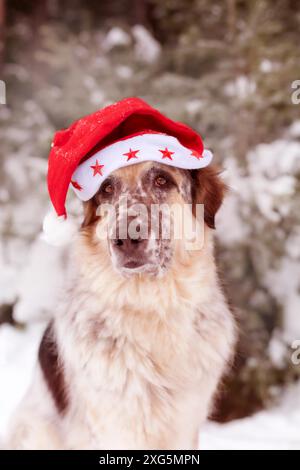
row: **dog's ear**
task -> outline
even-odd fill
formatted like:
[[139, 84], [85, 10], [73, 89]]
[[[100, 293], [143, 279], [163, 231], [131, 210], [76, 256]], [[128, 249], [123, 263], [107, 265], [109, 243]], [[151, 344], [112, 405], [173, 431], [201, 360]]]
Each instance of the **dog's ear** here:
[[98, 206], [94, 197], [91, 200], [84, 202], [83, 201], [84, 219], [81, 226], [83, 229], [92, 224], [100, 218], [96, 215]]
[[193, 208], [194, 216], [196, 213], [196, 204], [204, 204], [204, 219], [209, 228], [215, 228], [215, 216], [221, 205], [226, 192], [228, 188], [222, 180], [220, 176], [221, 171], [216, 166], [209, 166], [202, 169], [196, 170], [191, 170], [192, 184], [192, 190]]

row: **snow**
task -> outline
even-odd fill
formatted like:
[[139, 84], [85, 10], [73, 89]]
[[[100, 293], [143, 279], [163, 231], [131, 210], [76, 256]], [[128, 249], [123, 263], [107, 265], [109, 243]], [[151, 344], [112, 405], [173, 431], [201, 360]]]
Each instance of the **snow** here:
[[249, 188], [257, 206], [265, 218], [272, 222], [279, 222], [282, 216], [288, 215], [293, 201], [292, 195], [295, 193], [297, 182], [296, 175], [300, 168], [300, 144], [296, 142], [291, 142], [284, 140], [279, 140], [269, 144], [263, 144], [259, 145], [247, 155], [249, 174], [248, 182]]
[[140, 25], [135, 25], [132, 29], [132, 33], [135, 40], [135, 45], [134, 50], [136, 58], [141, 61], [151, 64], [157, 60], [161, 52], [161, 47], [158, 41], [156, 41], [150, 33], [144, 26]]
[[198, 99], [194, 99], [187, 101], [185, 105], [185, 110], [186, 108], [187, 113], [194, 117], [196, 114], [204, 108], [204, 104], [202, 100]]
[[0, 80], [0, 104], [5, 105], [6, 103], [6, 85], [4, 81]]
[[102, 46], [104, 50], [108, 52], [109, 51], [117, 47], [125, 47], [129, 46], [131, 42], [131, 38], [130, 37], [122, 28], [116, 26], [112, 28], [111, 28], [107, 34], [102, 42]]
[[265, 74], [273, 72], [279, 69], [281, 65], [268, 59], [263, 59], [260, 64], [260, 71]]
[[287, 258], [281, 260], [277, 269], [268, 272], [266, 278], [265, 283], [272, 291], [277, 300], [284, 305], [284, 331], [286, 339], [289, 341], [300, 338], [300, 303], [299, 286], [300, 282], [299, 277], [300, 268], [299, 264], [299, 260], [294, 260]]
[[256, 174], [264, 172], [265, 175], [274, 178], [282, 173], [292, 174], [297, 172], [295, 171], [300, 169], [300, 143], [293, 141], [283, 140], [277, 140], [269, 144], [261, 144], [248, 154], [247, 158], [251, 174]]
[[[49, 318], [57, 304], [60, 288], [63, 282], [64, 274], [62, 263], [62, 250], [49, 245], [40, 238], [31, 247], [26, 264], [20, 272], [18, 279], [17, 295], [18, 301], [14, 308], [14, 319], [22, 323], [42, 318]], [[47, 275], [42, 275], [42, 273], [47, 273]]]
[[251, 417], [240, 420], [233, 421], [224, 425], [213, 423], [208, 423], [204, 432], [200, 438], [199, 444], [201, 449], [212, 450], [300, 450], [300, 438], [299, 434], [300, 424], [300, 388], [299, 384], [291, 387], [285, 394], [280, 405], [272, 409], [258, 413]]
[[125, 80], [129, 80], [133, 75], [133, 71], [131, 67], [124, 65], [120, 65], [116, 67], [116, 73], [118, 77]]
[[300, 138], [300, 120], [296, 120], [298, 121], [294, 121], [292, 125], [290, 126], [289, 131], [289, 135], [293, 138]]
[[0, 283], [1, 287], [0, 294], [0, 304], [13, 304], [15, 300], [16, 296], [16, 291], [15, 287], [16, 283], [17, 273], [16, 269], [12, 265], [7, 265], [4, 261], [0, 259]]
[[241, 243], [245, 240], [249, 238], [249, 226], [241, 221], [240, 209], [241, 203], [244, 199], [249, 200], [249, 189], [247, 186], [245, 177], [242, 176], [241, 170], [237, 165], [236, 161], [231, 155], [226, 155], [226, 171], [223, 172], [222, 177], [226, 183], [229, 189], [221, 209], [217, 214], [217, 222], [218, 230], [216, 234], [222, 241], [223, 244], [229, 246], [237, 243]]
[[45, 327], [44, 323], [34, 323], [26, 328], [26, 330], [17, 329], [9, 325], [2, 325], [0, 329], [0, 374], [1, 378], [0, 397], [0, 442], [4, 437], [9, 419], [12, 413], [21, 400], [31, 381], [33, 372], [36, 362], [37, 353], [40, 340], [43, 331]]
[[256, 83], [252, 80], [247, 77], [247, 76], [242, 75], [238, 77], [237, 76], [236, 80], [231, 82], [227, 84], [226, 85], [224, 89], [226, 95], [230, 97], [234, 97], [238, 98], [242, 100], [247, 99], [249, 96], [254, 94], [256, 90]]
[[[225, 154], [226, 171], [223, 176], [230, 189], [229, 193], [217, 218], [218, 229], [217, 234], [222, 244], [231, 247], [237, 247], [254, 238], [256, 243], [261, 245], [259, 250], [269, 259], [265, 261], [260, 257], [259, 269], [261, 269], [261, 284], [282, 307], [283, 315], [282, 335], [289, 344], [295, 339], [300, 338], [300, 235], [299, 225], [296, 220], [298, 212], [299, 199], [298, 195], [300, 164], [300, 143], [296, 140], [290, 140], [286, 138], [277, 140], [268, 144], [261, 144], [252, 149], [246, 156], [246, 167], [239, 166], [238, 161], [234, 156]], [[265, 230], [271, 230], [274, 235], [274, 246], [280, 246], [282, 253], [272, 257], [268, 238], [264, 241]], [[271, 357], [276, 365], [280, 360], [277, 341], [277, 354], [273, 351], [277, 340], [273, 338], [275, 343], [270, 345]], [[299, 121], [295, 121], [287, 132], [295, 136], [299, 130]], [[288, 219], [294, 220], [292, 226]], [[277, 226], [281, 231], [276, 231]]]
[[285, 363], [286, 350], [286, 346], [282, 339], [281, 334], [282, 333], [278, 331], [275, 331], [271, 340], [268, 347], [268, 351], [272, 364], [276, 365], [279, 369], [280, 368], [284, 367]]
[[17, 298], [18, 293], [19, 273], [23, 262], [26, 257], [25, 250], [26, 244], [20, 240], [12, 237], [5, 247], [0, 243], [0, 304], [13, 304]]

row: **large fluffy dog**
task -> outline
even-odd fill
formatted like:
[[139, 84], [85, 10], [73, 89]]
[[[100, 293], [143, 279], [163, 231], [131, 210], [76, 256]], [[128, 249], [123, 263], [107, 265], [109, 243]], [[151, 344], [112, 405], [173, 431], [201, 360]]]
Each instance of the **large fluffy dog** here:
[[[213, 398], [222, 374], [231, 357], [234, 343], [234, 322], [219, 283], [213, 252], [213, 233], [215, 215], [223, 200], [224, 186], [213, 166], [192, 171], [173, 168], [153, 162], [145, 162], [115, 171], [101, 186], [97, 194], [84, 205], [84, 219], [80, 233], [72, 247], [68, 286], [63, 293], [63, 300], [46, 331], [39, 350], [39, 362], [33, 384], [18, 410], [12, 424], [8, 447], [43, 449], [190, 449], [197, 448], [199, 431], [211, 409]], [[128, 196], [129, 206], [138, 202], [148, 206], [158, 203], [170, 204], [203, 203], [205, 224], [203, 247], [199, 250], [187, 251], [183, 239], [152, 239], [99, 237], [99, 231], [109, 233], [109, 217], [97, 215], [97, 208], [107, 201], [117, 208], [117, 224], [123, 216], [119, 208], [120, 197]], [[195, 210], [189, 214], [195, 218]]]

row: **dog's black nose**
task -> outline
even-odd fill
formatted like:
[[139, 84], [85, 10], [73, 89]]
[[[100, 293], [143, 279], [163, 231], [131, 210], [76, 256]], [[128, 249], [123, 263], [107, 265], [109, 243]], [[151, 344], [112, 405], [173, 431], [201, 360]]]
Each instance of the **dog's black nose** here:
[[132, 256], [131, 255], [135, 256], [139, 253], [141, 254], [144, 250], [147, 244], [147, 240], [146, 239], [138, 238], [130, 238], [129, 236], [125, 239], [115, 239], [113, 242], [114, 246], [119, 250], [123, 252], [124, 255]]

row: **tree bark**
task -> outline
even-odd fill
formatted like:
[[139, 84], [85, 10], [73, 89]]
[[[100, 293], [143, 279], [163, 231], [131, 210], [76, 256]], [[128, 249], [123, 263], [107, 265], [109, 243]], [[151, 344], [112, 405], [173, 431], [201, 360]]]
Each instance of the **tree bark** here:
[[6, 4], [5, 0], [0, 0], [0, 73], [2, 72], [4, 63], [5, 42], [5, 30], [6, 10]]
[[227, 0], [227, 24], [228, 38], [230, 42], [234, 40], [236, 29], [236, 4], [236, 0]]
[[133, 24], [136, 24], [147, 25], [148, 21], [147, 14], [147, 1], [145, 0], [134, 0], [133, 4], [132, 19]]
[[45, 23], [48, 15], [48, 1], [46, 0], [39, 0], [36, 5], [34, 9], [33, 21], [34, 27], [37, 30], [41, 24]]

